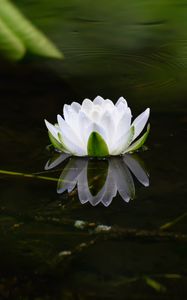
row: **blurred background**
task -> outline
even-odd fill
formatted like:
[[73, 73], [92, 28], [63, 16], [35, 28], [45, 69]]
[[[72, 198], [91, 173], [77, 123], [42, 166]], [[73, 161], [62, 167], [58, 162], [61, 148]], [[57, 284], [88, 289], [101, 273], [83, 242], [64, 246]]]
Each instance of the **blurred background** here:
[[[181, 0], [36, 0], [0, 0], [0, 156], [1, 160], [0, 169], [0, 299], [23, 300], [62, 300], [130, 299], [134, 300], [161, 299], [187, 299], [187, 239], [186, 170], [184, 164], [187, 151], [185, 141], [186, 132], [187, 62], [187, 0]], [[57, 182], [5, 174], [6, 171], [46, 176], [44, 166], [52, 154], [45, 149], [49, 141], [43, 119], [47, 118], [51, 123], [55, 122], [57, 113], [62, 113], [63, 105], [75, 101], [81, 102], [85, 98], [94, 99], [98, 94], [115, 102], [121, 96], [125, 97], [135, 117], [147, 107], [151, 107], [151, 132], [147, 144], [148, 151], [139, 153], [150, 173], [150, 188], [136, 186], [136, 198], [127, 204], [118, 195], [107, 209], [100, 205], [96, 207], [80, 204], [76, 188], [72, 194], [56, 195]], [[95, 230], [99, 224], [112, 227], [112, 232], [107, 235], [105, 232], [98, 236]], [[46, 175], [57, 179], [65, 166], [63, 163], [57, 170]], [[86, 222], [85, 228], [76, 228], [75, 223], [78, 219]]]
[[[26, 28], [25, 21], [15, 17], [15, 11], [7, 7], [11, 12], [9, 19], [5, 17], [4, 6], [9, 2], [1, 0], [0, 26], [2, 34], [2, 22], [6, 23], [7, 27], [13, 31], [14, 38], [18, 36], [23, 40], [24, 50], [14, 42], [10, 43], [10, 37], [5, 40], [5, 35], [1, 34], [0, 39], [1, 66], [0, 73], [1, 78], [0, 85], [0, 91], [4, 99], [14, 102], [15, 98], [24, 98], [30, 108], [31, 94], [36, 93], [32, 99], [32, 107], [37, 97], [37, 104], [54, 106], [50, 102], [61, 102], [71, 100], [73, 96], [80, 100], [86, 97], [94, 98], [97, 94], [108, 97], [116, 101], [119, 96], [123, 95], [135, 106], [142, 108], [149, 105], [155, 112], [186, 112], [187, 76], [187, 39], [186, 27], [187, 5], [186, 1], [166, 0], [140, 0], [128, 1], [120, 0], [112, 1], [104, 0], [100, 1], [68, 0], [54, 0], [53, 2], [45, 0], [32, 1], [24, 0], [16, 0], [12, 2], [33, 28]], [[49, 40], [41, 42], [41, 38], [36, 30], [40, 31]], [[59, 53], [64, 54], [65, 59], [61, 58]], [[50, 47], [52, 42], [56, 50]]]

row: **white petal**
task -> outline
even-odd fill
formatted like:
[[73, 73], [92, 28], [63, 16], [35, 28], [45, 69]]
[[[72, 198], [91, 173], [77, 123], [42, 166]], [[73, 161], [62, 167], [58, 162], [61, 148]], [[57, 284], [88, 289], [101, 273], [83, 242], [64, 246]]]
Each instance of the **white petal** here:
[[109, 151], [109, 153], [112, 146], [115, 134], [116, 134], [116, 130], [114, 121], [112, 113], [106, 111], [103, 115], [100, 121], [100, 124], [105, 131], [106, 133], [106, 140], [108, 145]]
[[60, 129], [63, 134], [63, 136], [69, 137], [68, 138], [68, 139], [74, 142], [77, 146], [82, 147], [82, 143], [80, 139], [78, 138], [76, 134], [73, 130], [67, 123], [59, 114], [57, 117], [57, 118]]
[[82, 111], [79, 112], [78, 121], [78, 125], [79, 129], [80, 137], [81, 138], [85, 148], [87, 148], [87, 146], [88, 136], [87, 131], [92, 122], [88, 116]]
[[122, 97], [120, 97], [116, 103], [115, 106], [118, 107], [119, 107], [120, 104], [120, 107], [122, 103], [123, 105], [124, 106], [122, 107], [127, 108], [128, 104], [127, 106], [127, 101]]
[[92, 110], [92, 112], [90, 116], [90, 117], [94, 122], [99, 123], [100, 122], [101, 114], [98, 110]]
[[78, 113], [80, 111], [81, 107], [81, 105], [79, 103], [75, 102], [74, 101], [71, 105], [71, 107], [74, 111], [74, 112]]
[[87, 154], [86, 153], [81, 141], [80, 140], [76, 135], [71, 128], [64, 120], [59, 114], [57, 117], [59, 126], [61, 131], [62, 138], [65, 145], [71, 153], [79, 156], [83, 156]]
[[71, 116], [71, 112], [70, 114], [71, 108], [69, 105], [65, 104], [63, 108], [63, 113], [65, 121], [71, 126], [70, 123], [71, 125], [71, 118], [72, 120]]
[[97, 105], [102, 106], [103, 105], [105, 100], [100, 96], [97, 96], [93, 101], [94, 104]]
[[93, 105], [92, 101], [88, 99], [86, 99], [82, 102], [81, 111], [82, 111], [86, 113], [87, 114], [88, 114], [92, 111]]
[[115, 107], [113, 102], [109, 99], [106, 99], [104, 103], [105, 107], [105, 111], [106, 110], [110, 111], [114, 109], [114, 107]]
[[129, 130], [131, 123], [131, 113], [129, 108], [127, 108], [124, 112], [122, 116], [121, 117], [121, 118], [118, 123], [116, 131], [119, 138], [119, 136], [120, 136]]
[[122, 97], [118, 100], [118, 101], [115, 106], [117, 110], [117, 114], [118, 114], [117, 120], [119, 120], [124, 113], [127, 112], [128, 115], [132, 117], [131, 111], [127, 104], [126, 100]]
[[46, 120], [44, 120], [47, 128], [54, 138], [60, 143], [59, 137], [58, 136], [59, 130], [53, 125]]
[[80, 137], [80, 132], [79, 128], [78, 119], [79, 114], [73, 110], [71, 106], [65, 104], [63, 110], [64, 118], [66, 122], [71, 128], [75, 133], [78, 136], [76, 137]]
[[138, 180], [141, 183], [145, 186], [149, 186], [149, 178], [146, 172], [142, 167], [138, 161], [139, 160], [135, 159], [132, 155], [125, 154], [123, 158], [124, 162], [126, 163], [128, 167], [134, 175]]
[[150, 109], [148, 107], [144, 112], [139, 115], [133, 122], [132, 124], [135, 128], [135, 133], [133, 139], [133, 140], [136, 139], [137, 136], [141, 133], [145, 126], [149, 117], [150, 113]]
[[123, 153], [129, 146], [132, 141], [134, 134], [134, 127], [131, 127], [127, 132], [123, 132], [125, 133], [119, 138], [118, 139], [115, 143], [113, 148], [110, 154], [113, 155], [119, 155]]

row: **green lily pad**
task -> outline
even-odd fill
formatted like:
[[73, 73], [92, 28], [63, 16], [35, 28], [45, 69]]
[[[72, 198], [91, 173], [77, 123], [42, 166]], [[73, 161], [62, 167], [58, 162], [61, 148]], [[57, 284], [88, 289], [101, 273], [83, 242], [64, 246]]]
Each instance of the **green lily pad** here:
[[104, 157], [109, 155], [109, 151], [106, 143], [102, 137], [98, 132], [93, 131], [90, 135], [88, 141], [87, 147], [87, 151], [89, 156], [98, 157]]

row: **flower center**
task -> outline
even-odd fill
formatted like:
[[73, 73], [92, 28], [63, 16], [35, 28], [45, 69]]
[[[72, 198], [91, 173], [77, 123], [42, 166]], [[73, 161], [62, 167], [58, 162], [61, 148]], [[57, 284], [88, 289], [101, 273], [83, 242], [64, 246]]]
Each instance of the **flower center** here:
[[90, 118], [93, 120], [91, 121], [97, 122], [99, 121], [102, 114], [102, 110], [101, 106], [97, 105], [94, 105], [94, 106], [91, 112], [90, 113]]

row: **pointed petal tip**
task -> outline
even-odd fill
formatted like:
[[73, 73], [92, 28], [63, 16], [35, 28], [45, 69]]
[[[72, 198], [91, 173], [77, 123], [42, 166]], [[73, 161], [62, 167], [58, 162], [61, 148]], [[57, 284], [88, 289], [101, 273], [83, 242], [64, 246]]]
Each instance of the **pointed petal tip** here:
[[122, 96], [120, 96], [118, 100], [121, 101], [125, 101], [126, 103], [126, 99]]
[[100, 98], [104, 99], [102, 96], [98, 95], [94, 98], [97, 99], [95, 98]]
[[105, 100], [102, 96], [98, 95], [93, 99], [93, 103], [96, 104], [100, 104], [104, 102], [102, 101], [106, 101]]
[[54, 126], [54, 125], [45, 119], [44, 120], [45, 124], [48, 130], [50, 131], [50, 128]]
[[64, 120], [60, 114], [57, 115], [57, 121], [59, 126], [59, 122], [60, 124], [62, 120]]
[[146, 116], [147, 114], [147, 120], [149, 118], [150, 114], [150, 108], [147, 108], [144, 112]]

